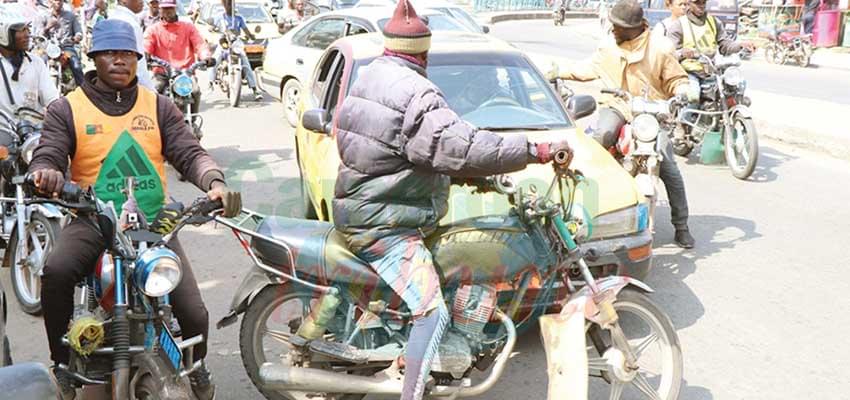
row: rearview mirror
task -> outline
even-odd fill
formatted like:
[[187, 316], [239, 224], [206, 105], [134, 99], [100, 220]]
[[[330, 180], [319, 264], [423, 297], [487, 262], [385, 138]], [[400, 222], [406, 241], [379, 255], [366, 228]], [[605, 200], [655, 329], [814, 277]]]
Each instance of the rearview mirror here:
[[302, 116], [302, 126], [306, 129], [317, 133], [328, 134], [330, 133], [330, 119], [327, 111], [323, 109], [312, 109], [305, 112]]
[[567, 113], [574, 119], [580, 119], [591, 115], [596, 111], [597, 105], [596, 101], [593, 96], [585, 95], [574, 95], [567, 101]]

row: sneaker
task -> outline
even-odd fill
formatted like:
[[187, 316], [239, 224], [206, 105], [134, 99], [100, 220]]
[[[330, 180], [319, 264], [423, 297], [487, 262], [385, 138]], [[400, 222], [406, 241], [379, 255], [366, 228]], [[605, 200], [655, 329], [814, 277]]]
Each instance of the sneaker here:
[[263, 96], [259, 91], [259, 90], [255, 88], [253, 91], [254, 95], [254, 99], [255, 101], [259, 101], [263, 100]]
[[208, 92], [211, 93], [214, 91], [214, 84], [213, 82], [209, 82], [208, 87]]
[[192, 390], [198, 400], [213, 400], [215, 397], [215, 385], [212, 381], [211, 374], [204, 363], [198, 369], [189, 374], [189, 378]]
[[688, 249], [693, 248], [695, 244], [695, 240], [686, 227], [681, 229], [676, 229], [674, 240], [677, 245], [682, 248]]
[[52, 368], [52, 372], [56, 381], [58, 385], [61, 400], [74, 400], [76, 397], [76, 390], [74, 384], [74, 380], [72, 376], [66, 371], [55, 366]]

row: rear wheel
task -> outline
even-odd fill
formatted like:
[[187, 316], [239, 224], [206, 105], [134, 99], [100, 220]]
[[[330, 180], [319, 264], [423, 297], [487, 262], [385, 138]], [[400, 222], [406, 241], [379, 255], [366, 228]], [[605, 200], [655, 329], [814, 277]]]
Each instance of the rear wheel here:
[[8, 251], [10, 255], [9, 261], [11, 269], [11, 277], [13, 289], [23, 311], [31, 315], [41, 315], [42, 307], [40, 299], [41, 283], [41, 274], [48, 255], [58, 239], [61, 227], [57, 219], [49, 218], [38, 212], [32, 212], [30, 221], [25, 227], [22, 240], [17, 229], [10, 239]]
[[724, 135], [724, 151], [727, 164], [736, 178], [744, 180], [748, 178], [752, 173], [757, 163], [758, 155], [758, 139], [754, 123], [751, 118], [742, 117], [740, 114], [736, 114], [733, 118], [731, 130], [727, 129]]

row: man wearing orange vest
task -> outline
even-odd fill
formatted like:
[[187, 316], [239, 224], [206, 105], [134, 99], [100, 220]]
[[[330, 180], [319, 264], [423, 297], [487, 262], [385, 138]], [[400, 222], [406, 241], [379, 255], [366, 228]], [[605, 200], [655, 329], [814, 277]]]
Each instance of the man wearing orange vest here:
[[[39, 191], [56, 196], [61, 190], [69, 160], [72, 180], [84, 187], [93, 187], [101, 201], [112, 201], [119, 209], [126, 199], [120, 188], [127, 176], [135, 176], [139, 184], [135, 191], [138, 206], [148, 221], [152, 222], [167, 198], [165, 164], [169, 163], [181, 174], [207, 193], [209, 199], [222, 199], [227, 217], [237, 215], [241, 208], [241, 194], [227, 190], [222, 172], [185, 124], [181, 113], [169, 99], [137, 84], [136, 71], [139, 54], [133, 28], [126, 22], [109, 19], [96, 24], [88, 57], [93, 58], [97, 70], [88, 72], [81, 87], [50, 104], [46, 112], [42, 139], [30, 167]], [[91, 219], [81, 215], [64, 228], [45, 265], [41, 292], [44, 317], [52, 359], [57, 364], [68, 364], [69, 351], [61, 343], [73, 311], [74, 285], [90, 273], [105, 248], [105, 243]], [[208, 339], [208, 314], [186, 256], [176, 240], [168, 245], [182, 258], [183, 278], [171, 295], [174, 314], [181, 326], [184, 338], [202, 334]], [[199, 400], [213, 399], [215, 388], [205, 365], [189, 375], [192, 388]], [[60, 368], [53, 371], [61, 387], [63, 400], [75, 398], [76, 393], [71, 377]], [[204, 358], [207, 350], [205, 343], [195, 348], [194, 355], [196, 361]]]

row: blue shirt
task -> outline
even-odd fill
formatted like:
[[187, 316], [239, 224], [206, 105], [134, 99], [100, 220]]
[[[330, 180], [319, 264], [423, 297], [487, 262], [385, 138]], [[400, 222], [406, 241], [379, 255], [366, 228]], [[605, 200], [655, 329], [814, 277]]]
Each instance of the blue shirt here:
[[240, 32], [248, 29], [247, 25], [243, 17], [239, 15], [230, 16], [223, 12], [218, 18], [216, 22], [218, 29], [222, 31], [229, 30]]

